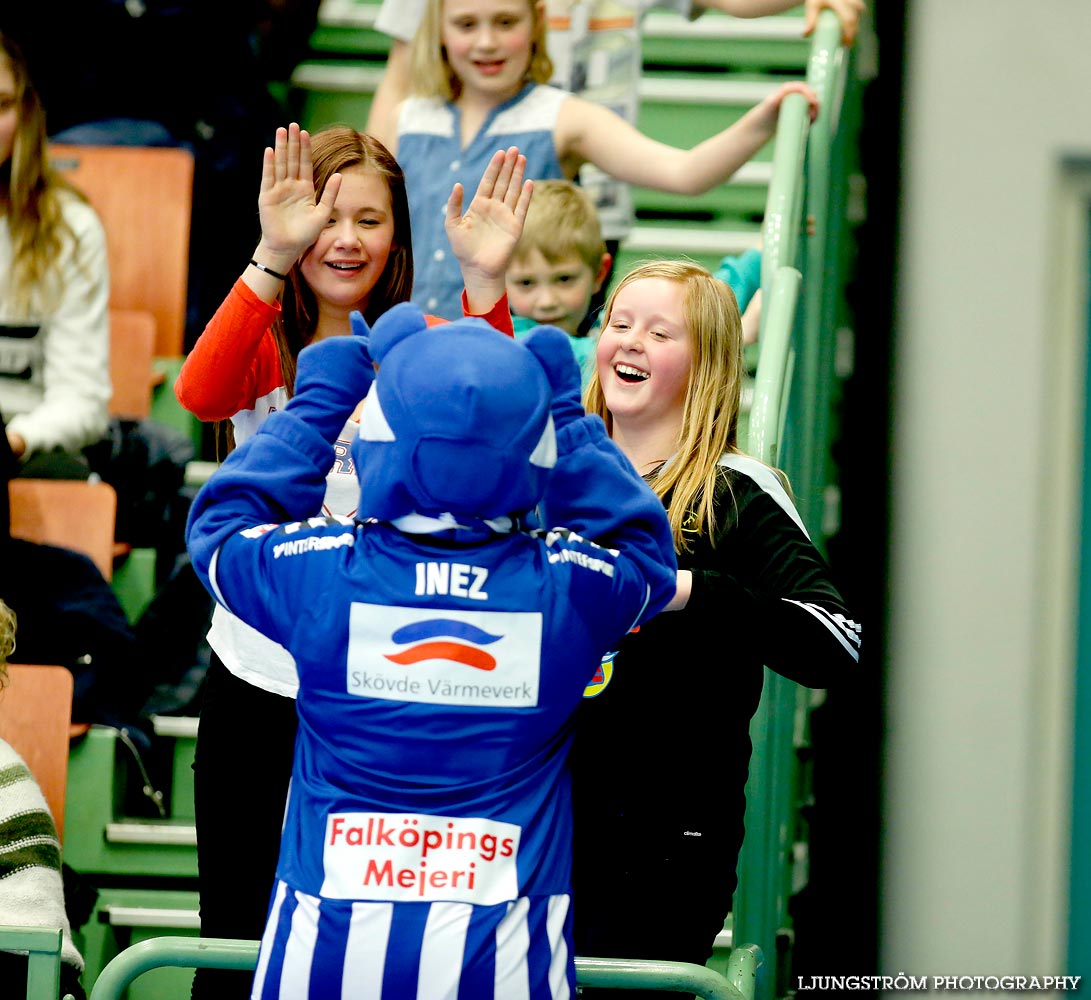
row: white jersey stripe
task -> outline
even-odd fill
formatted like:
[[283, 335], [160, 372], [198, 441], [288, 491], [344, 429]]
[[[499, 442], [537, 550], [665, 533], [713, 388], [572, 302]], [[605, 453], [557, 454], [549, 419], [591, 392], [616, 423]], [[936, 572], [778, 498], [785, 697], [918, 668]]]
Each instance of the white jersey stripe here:
[[551, 945], [552, 954], [549, 975], [550, 986], [553, 1000], [568, 1000], [570, 994], [567, 973], [569, 958], [564, 930], [571, 898], [567, 895], [554, 895], [549, 898], [547, 914], [547, 935]]
[[297, 906], [292, 918], [291, 929], [285, 949], [280, 991], [280, 997], [305, 998], [309, 996], [310, 973], [315, 946], [317, 941], [320, 901], [318, 897], [295, 891]]
[[343, 971], [341, 1000], [380, 1000], [382, 991], [386, 953], [393, 913], [393, 903], [353, 903]]
[[507, 914], [496, 928], [494, 995], [512, 1000], [529, 1000], [529, 973], [527, 955], [531, 943], [527, 920], [530, 899], [522, 897], [509, 904]]
[[830, 617], [829, 612], [819, 606], [786, 598], [781, 598], [789, 603], [795, 604], [810, 613], [824, 625], [838, 640], [850, 654], [854, 661], [858, 662], [859, 658], [858, 646], [860, 642], [859, 637], [844, 627], [841, 623]]
[[457, 1000], [464, 955], [466, 937], [473, 908], [472, 904], [453, 902], [433, 902], [430, 907], [425, 926], [419, 962], [417, 1000]]
[[219, 587], [217, 579], [217, 573], [219, 550], [218, 548], [211, 557], [209, 568], [209, 581], [213, 589], [215, 599], [225, 608], [227, 607]]
[[809, 539], [809, 534], [798, 512], [786, 492], [780, 479], [772, 469], [757, 460], [745, 455], [732, 453], [722, 455], [716, 464], [733, 469], [749, 477], [787, 513]]
[[275, 937], [280, 913], [287, 891], [287, 887], [284, 882], [277, 880], [276, 890], [260, 948], [252, 990], [252, 1000], [261, 996], [265, 978], [267, 973], [271, 950]]

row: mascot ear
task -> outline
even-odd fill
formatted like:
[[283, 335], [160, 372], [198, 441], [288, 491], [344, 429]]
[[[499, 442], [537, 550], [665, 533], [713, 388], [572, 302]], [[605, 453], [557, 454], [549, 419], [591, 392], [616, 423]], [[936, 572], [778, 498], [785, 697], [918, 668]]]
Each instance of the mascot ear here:
[[374, 362], [381, 365], [386, 354], [396, 345], [410, 336], [421, 332], [427, 329], [427, 323], [423, 313], [418, 306], [410, 302], [403, 302], [392, 307], [376, 320], [370, 333], [370, 353]]

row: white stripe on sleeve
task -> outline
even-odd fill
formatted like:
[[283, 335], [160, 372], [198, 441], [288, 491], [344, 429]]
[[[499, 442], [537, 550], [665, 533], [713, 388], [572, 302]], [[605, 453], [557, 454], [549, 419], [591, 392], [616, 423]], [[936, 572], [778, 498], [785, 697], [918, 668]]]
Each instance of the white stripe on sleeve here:
[[783, 598], [787, 602], [799, 606], [820, 621], [837, 639], [840, 644], [847, 650], [854, 660], [858, 662], [860, 639], [858, 632], [859, 626], [851, 620], [846, 621], [842, 615], [833, 615], [819, 605]]

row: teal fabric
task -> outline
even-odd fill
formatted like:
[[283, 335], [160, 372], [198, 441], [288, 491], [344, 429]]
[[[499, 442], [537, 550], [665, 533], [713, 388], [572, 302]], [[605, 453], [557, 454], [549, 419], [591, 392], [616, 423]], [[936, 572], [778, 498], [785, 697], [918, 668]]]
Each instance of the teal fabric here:
[[[586, 388], [595, 365], [595, 350], [597, 342], [597, 327], [586, 336], [578, 337], [567, 335], [580, 368], [581, 374], [581, 388]], [[525, 339], [529, 332], [539, 325], [533, 320], [513, 315], [512, 319], [516, 340], [520, 341]]]
[[737, 256], [731, 255], [724, 257], [714, 273], [716, 277], [730, 285], [735, 295], [740, 313], [744, 312], [754, 295], [761, 286], [761, 251], [752, 248]]

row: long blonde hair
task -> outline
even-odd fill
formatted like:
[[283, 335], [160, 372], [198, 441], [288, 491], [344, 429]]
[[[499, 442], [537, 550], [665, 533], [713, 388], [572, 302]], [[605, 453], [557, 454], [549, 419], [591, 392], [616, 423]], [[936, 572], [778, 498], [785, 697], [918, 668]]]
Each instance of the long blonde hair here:
[[[412, 92], [418, 96], [439, 98], [445, 101], [455, 100], [461, 92], [461, 82], [451, 68], [442, 39], [442, 16], [444, 0], [427, 0], [422, 18], [411, 44], [410, 53]], [[553, 65], [547, 51], [546, 38], [547, 19], [543, 5], [537, 0], [527, 0], [532, 20], [531, 54], [526, 75], [527, 80], [542, 84], [549, 82], [553, 74]]]
[[61, 269], [62, 251], [68, 242], [78, 245], [78, 237], [64, 218], [62, 207], [62, 192], [86, 201], [85, 197], [54, 170], [49, 163], [45, 113], [38, 93], [29, 76], [26, 60], [17, 44], [0, 32], [0, 62], [9, 68], [14, 80], [17, 121], [10, 158], [0, 168], [0, 209], [7, 218], [12, 245], [12, 265], [5, 288], [8, 309], [14, 317], [29, 317], [34, 310], [47, 311], [49, 302], [58, 300], [65, 283], [65, 276]]
[[[683, 259], [639, 263], [620, 280], [607, 299], [601, 326], [608, 327], [617, 293], [633, 282], [648, 278], [666, 279], [684, 285], [683, 316], [692, 342], [690, 374], [683, 407], [680, 435], [674, 454], [649, 483], [661, 500], [669, 497], [667, 510], [677, 551], [689, 551], [692, 546], [683, 533], [683, 524], [714, 539], [716, 526], [714, 504], [720, 456], [739, 452], [737, 439], [741, 393], [742, 330], [739, 309], [732, 289], [700, 265]], [[602, 417], [612, 434], [613, 425], [596, 369], [591, 377], [584, 396], [585, 409]]]

